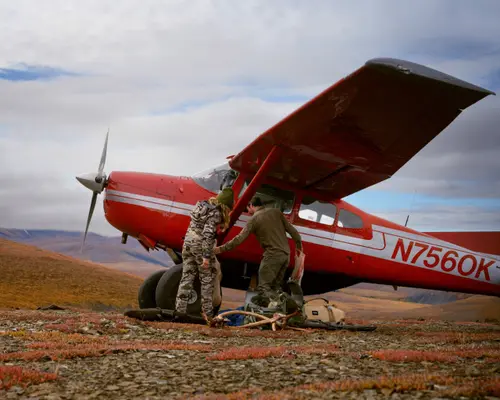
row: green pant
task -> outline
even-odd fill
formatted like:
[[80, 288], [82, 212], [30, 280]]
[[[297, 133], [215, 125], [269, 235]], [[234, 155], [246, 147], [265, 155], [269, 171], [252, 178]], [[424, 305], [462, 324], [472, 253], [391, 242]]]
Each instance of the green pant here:
[[290, 258], [289, 254], [281, 252], [276, 253], [265, 253], [261, 262], [259, 269], [259, 278], [258, 285], [256, 290], [261, 296], [269, 298], [272, 301], [279, 301], [279, 292], [281, 289], [286, 270], [289, 265]]

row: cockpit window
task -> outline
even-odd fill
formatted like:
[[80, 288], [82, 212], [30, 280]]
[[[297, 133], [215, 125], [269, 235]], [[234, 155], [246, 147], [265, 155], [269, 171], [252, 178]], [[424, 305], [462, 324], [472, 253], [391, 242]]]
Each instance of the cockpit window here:
[[360, 229], [363, 228], [363, 222], [362, 218], [358, 216], [358, 215], [344, 209], [341, 209], [340, 211], [338, 220], [337, 225], [342, 228]]
[[192, 176], [193, 180], [201, 186], [206, 189], [210, 191], [215, 193], [219, 193], [223, 188], [232, 186], [237, 176], [237, 172], [230, 168], [228, 162], [220, 165], [200, 172]]

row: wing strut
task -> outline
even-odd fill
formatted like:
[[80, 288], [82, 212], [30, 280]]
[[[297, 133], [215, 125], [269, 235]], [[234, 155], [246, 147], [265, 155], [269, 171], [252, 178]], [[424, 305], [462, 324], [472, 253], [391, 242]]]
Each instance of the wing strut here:
[[228, 229], [219, 236], [219, 243], [222, 243], [229, 231], [245, 209], [248, 203], [255, 194], [257, 189], [265, 178], [269, 170], [280, 156], [282, 152], [282, 149], [275, 144], [254, 176], [243, 194], [236, 203], [230, 215], [230, 223]]

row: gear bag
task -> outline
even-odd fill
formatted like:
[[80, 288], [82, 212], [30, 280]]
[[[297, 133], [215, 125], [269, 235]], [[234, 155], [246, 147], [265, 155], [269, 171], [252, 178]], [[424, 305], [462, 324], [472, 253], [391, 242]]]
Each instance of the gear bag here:
[[[316, 321], [321, 321], [327, 323], [343, 323], [345, 320], [345, 312], [337, 308], [326, 299], [322, 298], [316, 298], [310, 300], [304, 304], [304, 312], [307, 320]], [[325, 303], [321, 304], [310, 304], [315, 300], [321, 300]]]

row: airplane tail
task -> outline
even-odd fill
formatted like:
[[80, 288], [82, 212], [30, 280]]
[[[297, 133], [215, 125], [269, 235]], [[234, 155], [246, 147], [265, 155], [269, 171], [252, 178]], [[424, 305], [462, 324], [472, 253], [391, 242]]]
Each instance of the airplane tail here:
[[427, 234], [437, 238], [469, 249], [477, 252], [495, 255], [500, 255], [500, 231], [490, 231], [482, 232], [472, 231], [470, 232], [424, 232]]

